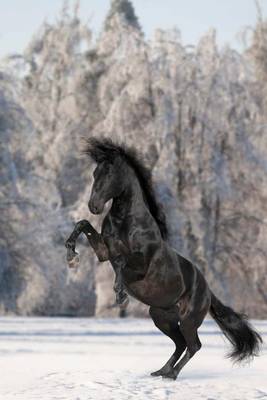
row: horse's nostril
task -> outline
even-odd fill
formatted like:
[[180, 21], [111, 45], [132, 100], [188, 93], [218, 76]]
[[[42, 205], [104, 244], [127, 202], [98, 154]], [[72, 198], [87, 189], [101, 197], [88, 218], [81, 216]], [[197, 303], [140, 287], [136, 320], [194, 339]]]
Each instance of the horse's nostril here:
[[90, 212], [94, 213], [92, 214], [97, 214], [99, 211], [98, 207], [90, 201], [88, 204], [88, 205]]
[[89, 210], [91, 213], [96, 214], [101, 214], [103, 211], [104, 206], [104, 202], [102, 202], [101, 198], [100, 200], [98, 196], [93, 196], [95, 197], [91, 197], [88, 204]]

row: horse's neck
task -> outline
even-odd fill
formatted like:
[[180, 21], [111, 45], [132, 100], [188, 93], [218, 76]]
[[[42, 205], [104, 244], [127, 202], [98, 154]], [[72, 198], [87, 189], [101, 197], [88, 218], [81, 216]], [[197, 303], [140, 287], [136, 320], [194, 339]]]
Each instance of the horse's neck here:
[[129, 176], [129, 184], [125, 190], [121, 194], [121, 195], [113, 199], [112, 207], [110, 211], [112, 216], [117, 218], [123, 220], [129, 216], [136, 214], [138, 208], [139, 213], [140, 211], [145, 205], [142, 190], [139, 183], [138, 179], [134, 176]]

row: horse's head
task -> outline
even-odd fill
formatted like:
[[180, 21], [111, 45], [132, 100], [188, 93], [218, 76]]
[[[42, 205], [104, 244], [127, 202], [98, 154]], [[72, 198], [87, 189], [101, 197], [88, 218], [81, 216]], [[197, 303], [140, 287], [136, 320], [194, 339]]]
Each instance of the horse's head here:
[[90, 211], [94, 214], [100, 214], [103, 212], [106, 202], [115, 197], [119, 196], [125, 188], [126, 181], [124, 164], [119, 156], [113, 159], [115, 160], [106, 160], [99, 163], [93, 173], [94, 181], [88, 206]]

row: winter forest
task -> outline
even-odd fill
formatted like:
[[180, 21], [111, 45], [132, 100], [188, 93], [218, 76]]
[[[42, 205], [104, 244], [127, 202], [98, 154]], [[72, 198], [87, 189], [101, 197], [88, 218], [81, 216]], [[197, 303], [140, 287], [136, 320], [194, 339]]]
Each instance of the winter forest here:
[[[99, 316], [119, 316], [113, 289], [114, 274], [109, 262], [100, 265], [85, 238], [79, 239], [78, 249], [82, 263], [77, 272], [68, 269], [64, 242], [79, 219], [88, 219], [98, 230], [102, 219], [90, 214], [87, 206], [92, 182], [93, 163], [81, 153], [84, 137], [105, 136], [137, 147], [152, 170], [157, 196], [164, 208], [171, 233], [170, 241], [179, 253], [193, 261], [204, 273], [214, 293], [230, 306], [255, 318], [267, 318], [267, 23], [258, 9], [258, 23], [251, 28], [245, 51], [241, 53], [228, 47], [219, 49], [216, 43], [216, 32], [212, 30], [200, 39], [197, 47], [183, 44], [179, 30], [166, 31], [158, 29], [151, 40], [146, 39], [132, 5], [129, 0], [113, 0], [100, 35], [94, 38], [89, 24], [85, 24], [79, 14], [79, 7], [65, 4], [54, 24], [44, 23], [22, 54], [14, 54], [1, 60], [0, 67], [0, 225], [0, 315]], [[148, 310], [144, 305], [131, 298], [127, 311], [128, 316], [147, 316]]]

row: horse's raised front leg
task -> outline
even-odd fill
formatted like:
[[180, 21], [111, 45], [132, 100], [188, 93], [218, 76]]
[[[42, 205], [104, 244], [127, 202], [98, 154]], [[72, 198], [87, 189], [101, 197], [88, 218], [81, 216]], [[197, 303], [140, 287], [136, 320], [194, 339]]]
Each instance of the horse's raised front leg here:
[[[107, 241], [105, 242], [102, 235], [98, 233], [90, 223], [86, 220], [81, 220], [76, 224], [74, 229], [69, 238], [66, 240], [65, 245], [67, 249], [67, 261], [70, 268], [76, 268], [79, 263], [79, 258], [78, 254], [75, 250], [76, 242], [80, 234], [84, 233], [98, 258], [99, 261], [102, 262], [109, 260], [109, 251]], [[117, 263], [118, 268], [114, 268], [116, 277], [115, 280], [114, 288], [116, 295], [116, 302], [120, 305], [121, 309], [125, 309], [129, 302], [128, 296], [124, 290], [122, 280], [121, 274], [121, 270], [122, 262]]]
[[85, 234], [90, 244], [94, 250], [97, 256], [99, 261], [103, 262], [109, 260], [109, 252], [107, 247], [102, 237], [87, 220], [81, 220], [76, 224], [74, 229], [69, 238], [66, 240], [65, 245], [67, 249], [67, 259], [68, 263], [71, 268], [78, 266], [79, 260], [78, 253], [75, 251], [76, 241], [81, 233]]

